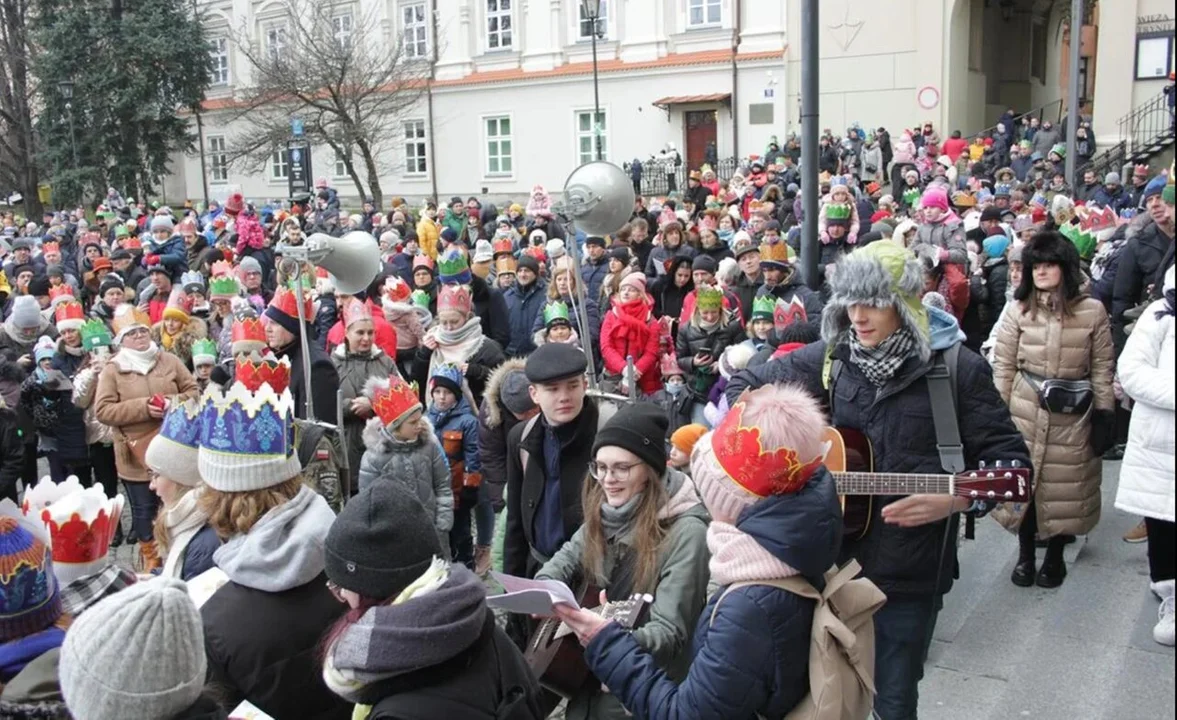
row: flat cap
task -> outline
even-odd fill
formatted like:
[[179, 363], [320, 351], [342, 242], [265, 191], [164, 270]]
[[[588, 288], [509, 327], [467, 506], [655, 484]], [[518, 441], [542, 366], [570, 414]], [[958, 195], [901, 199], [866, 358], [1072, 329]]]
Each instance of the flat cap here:
[[584, 374], [587, 367], [587, 361], [584, 353], [572, 345], [560, 343], [548, 343], [543, 345], [529, 356], [525, 365], [525, 373], [529, 382], [533, 384], [556, 381]]

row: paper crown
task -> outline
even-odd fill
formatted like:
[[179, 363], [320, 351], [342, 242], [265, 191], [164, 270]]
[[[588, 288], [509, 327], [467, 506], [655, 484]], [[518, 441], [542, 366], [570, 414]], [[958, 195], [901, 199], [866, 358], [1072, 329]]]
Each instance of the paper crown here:
[[975, 207], [976, 203], [976, 198], [970, 193], [960, 189], [952, 194], [951, 199], [953, 205], [960, 208], [968, 208]]
[[472, 307], [472, 299], [469, 291], [463, 285], [443, 285], [438, 295], [437, 308], [438, 313], [449, 311], [458, 312], [464, 316], [470, 314]]
[[103, 322], [95, 318], [85, 321], [79, 328], [81, 334], [82, 344], [83, 348], [87, 351], [92, 351], [98, 347], [109, 347], [112, 343], [112, 339], [109, 328]]
[[254, 391], [249, 388], [261, 375], [244, 368], [249, 363], [238, 363], [237, 380], [224, 392], [210, 388], [205, 394], [199, 422], [199, 438], [198, 465], [200, 474], [206, 485], [218, 491], [233, 492], [259, 490], [275, 486], [297, 476], [302, 471], [296, 450], [296, 437], [293, 413], [293, 400], [288, 388], [277, 392], [269, 382], [261, 382]]
[[117, 337], [134, 326], [140, 326], [146, 328], [150, 327], [150, 319], [148, 315], [136, 307], [128, 303], [123, 303], [116, 308], [114, 316], [111, 322], [112, 329]]
[[497, 257], [504, 254], [513, 255], [514, 250], [513, 243], [510, 237], [506, 237], [495, 240], [493, 244], [493, 251], [495, 256]]
[[439, 363], [432, 371], [430, 375], [429, 387], [431, 391], [439, 383], [444, 387], [461, 392], [464, 375], [460, 368], [456, 365], [452, 363]]
[[404, 303], [409, 301], [412, 292], [408, 284], [401, 277], [394, 275], [390, 275], [386, 280], [383, 287], [383, 292], [385, 303]]
[[216, 342], [211, 339], [205, 338], [201, 338], [193, 342], [191, 347], [192, 359], [194, 366], [208, 364], [216, 364], [218, 353], [218, 347]]
[[675, 375], [682, 375], [683, 371], [679, 365], [676, 356], [672, 353], [668, 353], [661, 356], [659, 363], [661, 377], [666, 378]]
[[807, 314], [803, 302], [797, 294], [794, 294], [790, 302], [787, 303], [780, 299], [775, 303], [772, 317], [775, 329], [779, 332], [790, 325], [796, 322], [807, 322]]
[[412, 268], [415, 273], [418, 269], [423, 268], [433, 272], [435, 268], [435, 264], [433, 260], [430, 256], [423, 254], [419, 254], [414, 257]]
[[471, 282], [469, 266], [465, 255], [460, 248], [453, 247], [446, 251], [438, 260], [438, 273], [442, 283], [452, 283], [465, 284]]
[[723, 301], [723, 294], [721, 290], [715, 287], [704, 284], [698, 287], [696, 291], [696, 305], [699, 310], [717, 310], [722, 309]]
[[763, 446], [760, 428], [744, 426], [742, 420], [746, 404], [742, 401], [736, 403], [712, 434], [711, 443], [716, 460], [725, 473], [743, 489], [760, 498], [764, 498], [770, 495], [792, 493], [802, 488], [823, 461], [823, 457], [819, 456], [807, 462], [803, 462], [792, 449], [785, 447], [767, 449]]
[[561, 301], [556, 301], [546, 304], [543, 310], [545, 328], [560, 323], [571, 325], [568, 305]]
[[175, 446], [172, 450], [185, 450], [194, 451], [199, 447], [200, 431], [199, 419], [203, 405], [198, 401], [190, 398], [180, 403], [172, 403], [162, 420], [158, 437], [162, 438]]
[[256, 393], [260, 391], [263, 385], [268, 385], [273, 394], [280, 394], [287, 390], [289, 386], [291, 373], [290, 361], [286, 358], [278, 359], [270, 353], [265, 356], [243, 358], [236, 363], [236, 373], [235, 382], [245, 387], [249, 392]]
[[903, 198], [905, 203], [910, 207], [914, 207], [921, 198], [922, 194], [918, 187], [916, 188], [909, 188], [903, 192]]
[[[298, 301], [295, 293], [286, 287], [278, 287], [268, 307], [292, 318], [298, 319]], [[313, 301], [304, 295], [304, 314], [303, 319], [308, 322], [314, 319]]]
[[844, 223], [849, 222], [852, 216], [852, 212], [850, 206], [844, 203], [830, 203], [826, 208], [826, 215], [827, 221], [831, 222]]
[[771, 294], [767, 294], [754, 298], [750, 319], [755, 320], [760, 319], [772, 321], [774, 316], [774, 312], [777, 298]]
[[512, 255], [500, 255], [495, 261], [495, 270], [496, 274], [507, 275], [514, 275], [517, 270], [517, 261]]
[[200, 272], [192, 271], [183, 272], [180, 279], [180, 286], [188, 293], [192, 293], [197, 292], [203, 294], [206, 286], [204, 277]]
[[55, 241], [50, 241], [42, 243], [42, 255], [53, 253], [60, 254], [60, 244]]
[[163, 319], [175, 319], [184, 322], [188, 321], [192, 312], [194, 302], [192, 297], [181, 287], [174, 287], [168, 299], [163, 315]]
[[365, 302], [359, 300], [353, 297], [345, 303], [341, 313], [344, 329], [350, 328], [354, 323], [362, 321], [367, 321], [371, 322], [373, 318], [371, 311]]
[[84, 307], [69, 295], [70, 299], [57, 304], [55, 312], [55, 321], [58, 331], [69, 329], [76, 330], [80, 329], [86, 321]]
[[1096, 239], [1092, 233], [1083, 230], [1073, 223], [1068, 223], [1060, 226], [1059, 231], [1062, 235], [1069, 239], [1078, 251], [1081, 260], [1087, 261], [1093, 257], [1097, 243]]
[[241, 353], [248, 353], [262, 350], [267, 344], [264, 327], [258, 317], [239, 317], [234, 319], [231, 332], [231, 351], [235, 356]]
[[416, 384], [409, 384], [399, 377], [391, 377], [386, 380], [380, 379], [371, 379], [364, 390], [369, 396], [373, 410], [382, 423], [386, 426], [390, 425], [402, 419], [421, 407]]
[[29, 520], [42, 523], [49, 536], [55, 574], [60, 584], [65, 585], [103, 569], [108, 564], [107, 555], [122, 512], [124, 500], [120, 494], [108, 499], [100, 484], [84, 489], [76, 476], [70, 476], [61, 484], [54, 483], [47, 475], [26, 492], [21, 511]]
[[994, 188], [994, 197], [1007, 197], [1011, 195], [1012, 189], [1011, 185], [1007, 183], [998, 183]]
[[791, 247], [787, 243], [779, 241], [763, 243], [760, 247], [761, 263], [775, 265], [791, 265], [795, 259], [795, 254]]
[[411, 294], [411, 302], [416, 306], [428, 310], [430, 306], [432, 299], [430, 295], [427, 291], [418, 289], [413, 291]]
[[1115, 229], [1118, 225], [1118, 217], [1115, 211], [1110, 207], [1106, 207], [1090, 210], [1081, 218], [1080, 228], [1086, 232], [1097, 233]]
[[70, 301], [76, 301], [72, 288], [67, 284], [63, 284], [56, 287], [51, 287], [49, 291], [50, 306], [55, 309], [60, 303]]

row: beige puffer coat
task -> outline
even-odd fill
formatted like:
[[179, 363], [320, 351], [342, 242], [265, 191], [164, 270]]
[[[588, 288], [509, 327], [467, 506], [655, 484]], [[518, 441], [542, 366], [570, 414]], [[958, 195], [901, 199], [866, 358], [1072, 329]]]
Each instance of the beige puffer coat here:
[[[1053, 293], [1036, 293], [1036, 313], [1011, 312], [1002, 324], [994, 350], [994, 380], [1030, 450], [1034, 469], [1035, 502], [1040, 535], [1048, 537], [1063, 534], [1087, 534], [1098, 522], [1100, 515], [1102, 462], [1090, 449], [1090, 431], [1094, 411], [1114, 409], [1113, 378], [1114, 355], [1107, 312], [1101, 302], [1086, 296], [1074, 302], [1069, 316], [1057, 309]], [[1036, 391], [1021, 370], [1046, 378], [1075, 380], [1091, 379], [1095, 401], [1083, 416], [1052, 413], [1040, 407]]]

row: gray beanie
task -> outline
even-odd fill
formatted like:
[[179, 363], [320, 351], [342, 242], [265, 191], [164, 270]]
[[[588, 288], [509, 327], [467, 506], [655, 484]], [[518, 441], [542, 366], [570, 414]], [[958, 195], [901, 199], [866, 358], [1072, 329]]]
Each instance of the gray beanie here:
[[1121, 177], [1119, 173], [1113, 171], [1107, 173], [1104, 178], [1104, 185], [1121, 185]]
[[530, 383], [523, 369], [518, 368], [510, 371], [503, 378], [500, 393], [500, 399], [507, 410], [516, 415], [523, 415], [535, 408], [535, 404], [530, 395], [529, 390]]
[[150, 230], [153, 232], [159, 229], [165, 229], [170, 232], [174, 229], [174, 224], [172, 218], [166, 215], [160, 215], [152, 218], [150, 225]]
[[22, 295], [14, 298], [12, 305], [10, 319], [14, 327], [22, 329], [31, 329], [39, 327], [42, 319], [39, 303], [33, 295]]
[[159, 577], [137, 583], [100, 601], [76, 619], [68, 631], [61, 650], [59, 673], [61, 689], [67, 706], [75, 720], [120, 720], [124, 718], [164, 718], [174, 716], [192, 706], [200, 697], [205, 683], [207, 664], [204, 648], [201, 618], [182, 581], [171, 578]]
[[253, 272], [262, 273], [262, 268], [260, 262], [255, 258], [251, 256], [243, 257], [238, 265], [242, 273], [249, 273]]

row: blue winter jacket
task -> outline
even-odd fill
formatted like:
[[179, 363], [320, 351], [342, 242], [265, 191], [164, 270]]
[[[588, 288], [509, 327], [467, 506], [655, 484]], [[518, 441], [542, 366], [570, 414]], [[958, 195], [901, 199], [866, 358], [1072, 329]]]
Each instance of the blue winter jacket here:
[[153, 242], [154, 249], [144, 253], [159, 255], [160, 262], [171, 274], [173, 282], [177, 281], [181, 274], [189, 269], [187, 258], [187, 250], [181, 235], [175, 234], [161, 245]]
[[533, 327], [538, 316], [542, 319], [542, 309], [546, 303], [547, 284], [541, 280], [537, 280], [525, 289], [516, 284], [507, 289], [503, 293], [508, 312], [510, 339], [505, 351], [506, 357], [523, 357], [536, 349], [533, 339]]
[[[607, 624], [585, 649], [586, 660], [594, 673], [635, 717], [651, 720], [746, 720], [760, 716], [778, 718], [792, 710], [809, 692], [809, 647], [815, 602], [771, 586], [753, 585], [736, 588], [715, 608], [726, 587], [715, 592], [701, 614], [694, 636], [691, 665], [686, 679], [679, 685], [670, 680], [633, 638], [614, 623]], [[840, 506], [832, 476], [823, 467], [799, 493], [769, 497], [744, 511], [735, 525], [755, 539], [762, 547], [806, 577], [817, 579], [836, 562], [843, 530]]]
[[432, 407], [428, 410], [428, 418], [433, 427], [438, 444], [445, 450], [443, 434], [448, 431], [458, 431], [462, 433], [462, 457], [447, 456], [451, 467], [458, 461], [464, 461], [464, 472], [468, 474], [481, 471], [478, 437], [478, 420], [465, 397], [461, 396], [453, 407], [442, 412]]

